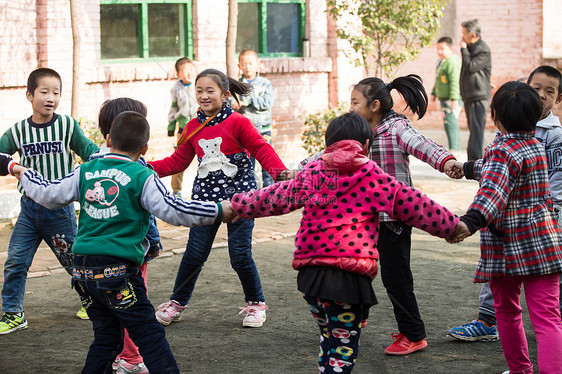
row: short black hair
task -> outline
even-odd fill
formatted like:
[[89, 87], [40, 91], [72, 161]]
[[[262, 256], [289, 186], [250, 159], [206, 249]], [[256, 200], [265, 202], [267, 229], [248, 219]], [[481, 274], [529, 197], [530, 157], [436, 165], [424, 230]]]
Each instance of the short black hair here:
[[559, 83], [558, 90], [558, 94], [559, 96], [562, 92], [562, 73], [557, 69], [551, 66], [547, 65], [543, 65], [538, 67], [530, 73], [527, 83], [530, 84], [533, 76], [537, 73], [542, 73], [548, 76], [553, 78], [558, 79]]
[[508, 132], [519, 131], [535, 131], [536, 124], [542, 113], [542, 106], [540, 98], [536, 90], [527, 84], [517, 81], [511, 81], [502, 85], [497, 91], [493, 97], [490, 105], [492, 118], [496, 121], [499, 121]]
[[438, 43], [445, 43], [450, 47], [454, 46], [453, 45], [452, 39], [450, 37], [446, 36], [439, 38], [437, 42]]
[[176, 72], [179, 72], [180, 68], [184, 65], [187, 64], [191, 64], [195, 66], [194, 62], [190, 59], [186, 57], [182, 57], [175, 62], [175, 68]]
[[118, 114], [113, 121], [110, 132], [112, 147], [124, 152], [133, 153], [140, 152], [142, 149], [148, 142], [150, 134], [150, 128], [147, 120], [145, 116], [137, 112], [131, 111], [125, 111]]
[[52, 69], [48, 68], [39, 68], [30, 73], [27, 82], [27, 91], [32, 95], [34, 95], [34, 92], [38, 86], [39, 80], [44, 77], [54, 77], [58, 79], [60, 83], [60, 88], [62, 92], [62, 81], [61, 77], [58, 72]]
[[146, 117], [147, 113], [147, 108], [143, 103], [137, 100], [129, 98], [118, 98], [106, 100], [101, 106], [98, 117], [98, 125], [102, 134], [105, 138], [110, 132], [114, 118], [120, 113], [124, 111], [132, 111], [137, 112]]
[[356, 113], [350, 112], [337, 117], [332, 120], [328, 126], [325, 133], [325, 142], [327, 147], [341, 140], [355, 140], [363, 144], [369, 138], [369, 145], [373, 144], [374, 134], [368, 122], [363, 117]]

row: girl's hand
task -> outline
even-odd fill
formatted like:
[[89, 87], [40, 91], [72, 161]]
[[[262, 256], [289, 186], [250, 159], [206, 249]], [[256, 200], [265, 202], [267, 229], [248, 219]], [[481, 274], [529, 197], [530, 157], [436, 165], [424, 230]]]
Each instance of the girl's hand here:
[[14, 175], [18, 180], [19, 181], [25, 172], [30, 169], [28, 169], [18, 164], [14, 166], [13, 171]]
[[455, 230], [450, 236], [446, 237], [446, 241], [453, 244], [458, 243], [462, 241], [467, 237], [471, 235], [470, 231], [467, 226], [463, 221], [459, 221], [459, 222], [456, 227]]
[[460, 179], [464, 176], [463, 167], [463, 163], [455, 160], [450, 160], [445, 163], [443, 172], [450, 178], [455, 179]]
[[222, 209], [222, 222], [224, 223], [232, 221], [233, 219], [237, 217], [237, 215], [234, 211], [233, 207], [230, 201], [224, 200], [220, 202]]
[[288, 170], [281, 171], [278, 176], [276, 181], [283, 181], [291, 179], [294, 179], [295, 177], [298, 172], [298, 170], [290, 170], [286, 169]]

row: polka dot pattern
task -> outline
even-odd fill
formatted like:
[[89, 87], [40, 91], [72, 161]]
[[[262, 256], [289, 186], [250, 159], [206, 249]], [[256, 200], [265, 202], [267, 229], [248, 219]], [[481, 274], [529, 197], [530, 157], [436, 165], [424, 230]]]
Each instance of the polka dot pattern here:
[[444, 237], [453, 231], [458, 221], [456, 216], [424, 195], [417, 189], [409, 187], [386, 174], [373, 162], [367, 163], [353, 173], [335, 176], [328, 170], [324, 170], [323, 162], [321, 160], [312, 162], [293, 180], [277, 184], [261, 190], [236, 195], [232, 202], [239, 215], [250, 218], [283, 214], [304, 206], [300, 228], [295, 237], [296, 250], [293, 256], [297, 259], [317, 257], [346, 257], [378, 259], [378, 253], [376, 249], [380, 213], [386, 213], [398, 220], [427, 231], [432, 234]]
[[[234, 194], [257, 189], [253, 168], [250, 160], [245, 152], [235, 153], [237, 154], [226, 155], [230, 162], [238, 167], [238, 173], [232, 178], [226, 176], [222, 170], [211, 172], [204, 178], [195, 177], [194, 184], [192, 190], [192, 199], [202, 201], [212, 201], [216, 202], [226, 200], [230, 200]], [[258, 207], [254, 203], [252, 209]], [[201, 162], [201, 158], [198, 158], [199, 162]]]

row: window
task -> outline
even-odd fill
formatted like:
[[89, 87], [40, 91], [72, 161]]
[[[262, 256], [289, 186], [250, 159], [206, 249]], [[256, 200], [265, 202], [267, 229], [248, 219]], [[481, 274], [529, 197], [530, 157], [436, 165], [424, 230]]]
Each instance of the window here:
[[253, 49], [261, 56], [269, 57], [302, 56], [302, 41], [304, 37], [305, 11], [305, 0], [238, 0], [237, 52], [247, 49]]
[[192, 1], [168, 0], [101, 0], [100, 6], [101, 60], [136, 59], [147, 59], [160, 58], [165, 59], [183, 57], [181, 56], [193, 57], [191, 12], [192, 6]]

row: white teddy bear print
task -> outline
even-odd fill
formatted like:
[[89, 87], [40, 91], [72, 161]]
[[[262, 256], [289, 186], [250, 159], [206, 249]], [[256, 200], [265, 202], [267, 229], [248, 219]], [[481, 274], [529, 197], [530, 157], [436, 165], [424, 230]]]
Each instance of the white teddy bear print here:
[[198, 178], [206, 178], [210, 172], [222, 170], [227, 177], [234, 177], [238, 171], [238, 167], [235, 165], [230, 163], [228, 158], [220, 151], [220, 146], [222, 142], [222, 137], [206, 140], [201, 138], [198, 142], [199, 146], [203, 149], [204, 154], [198, 169]]

